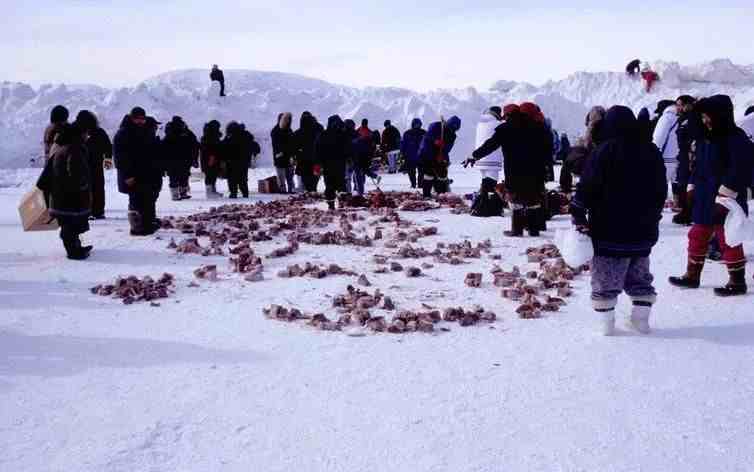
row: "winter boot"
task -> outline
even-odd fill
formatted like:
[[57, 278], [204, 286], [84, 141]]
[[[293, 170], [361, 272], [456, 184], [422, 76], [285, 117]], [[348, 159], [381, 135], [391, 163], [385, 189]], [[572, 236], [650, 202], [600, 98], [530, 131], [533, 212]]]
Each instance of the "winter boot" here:
[[84, 250], [78, 237], [63, 238], [63, 244], [67, 254], [67, 258], [73, 260], [83, 260], [89, 257], [91, 247], [89, 247], [89, 250]]
[[511, 218], [511, 231], [504, 231], [504, 235], [508, 237], [522, 237], [524, 229], [526, 217], [527, 217], [525, 208], [518, 210], [513, 210]]
[[128, 220], [131, 228], [129, 233], [133, 236], [146, 236], [150, 234], [146, 230], [142, 216], [139, 212], [135, 211], [128, 211]]
[[329, 200], [327, 201], [328, 209], [331, 211], [335, 211], [336, 209], [335, 205], [335, 201], [331, 200]]
[[605, 336], [613, 336], [615, 332], [615, 312], [613, 308], [608, 310], [597, 310], [598, 315], [599, 313], [601, 324], [601, 334]]
[[190, 187], [188, 186], [183, 186], [179, 188], [180, 198], [183, 200], [187, 199], [191, 199], [190, 191]]
[[695, 289], [699, 287], [701, 274], [704, 266], [704, 262], [700, 263], [695, 263], [689, 260], [687, 267], [687, 271], [683, 276], [677, 277], [670, 277], [668, 282], [672, 285], [678, 287]]
[[432, 195], [433, 181], [428, 181], [426, 180], [422, 182], [422, 186], [423, 196], [425, 198], [431, 198]]
[[649, 334], [650, 332], [649, 318], [650, 318], [652, 304], [647, 302], [634, 301], [631, 314], [627, 324], [628, 328], [636, 331], [642, 334]]
[[541, 228], [544, 223], [543, 213], [541, 208], [537, 208], [535, 209], [526, 209], [526, 216], [527, 224], [529, 235], [532, 237], [539, 237]]
[[714, 290], [715, 294], [721, 297], [727, 297], [743, 295], [747, 293], [747, 285], [745, 279], [745, 268], [741, 267], [740, 269], [729, 269], [729, 282], [725, 286]]
[[171, 187], [170, 189], [171, 197], [172, 201], [180, 201], [181, 199], [180, 188], [176, 187]]
[[209, 200], [213, 200], [217, 199], [222, 198], [222, 195], [217, 192], [214, 185], [206, 185], [205, 188], [206, 194], [206, 198]]

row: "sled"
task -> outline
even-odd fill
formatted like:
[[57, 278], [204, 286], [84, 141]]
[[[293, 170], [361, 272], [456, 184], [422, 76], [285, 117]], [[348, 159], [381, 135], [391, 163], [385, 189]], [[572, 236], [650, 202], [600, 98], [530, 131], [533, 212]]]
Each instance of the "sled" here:
[[36, 187], [23, 196], [18, 208], [23, 229], [28, 232], [33, 231], [51, 231], [59, 229], [59, 225], [56, 219], [50, 216], [44, 194], [39, 188]]

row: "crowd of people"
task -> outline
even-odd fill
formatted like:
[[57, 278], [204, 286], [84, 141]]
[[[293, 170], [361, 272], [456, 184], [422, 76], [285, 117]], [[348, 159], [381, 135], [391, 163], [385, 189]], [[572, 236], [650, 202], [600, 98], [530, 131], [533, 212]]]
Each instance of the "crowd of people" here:
[[[684, 94], [675, 100], [660, 100], [653, 116], [644, 108], [636, 115], [625, 106], [593, 107], [586, 116], [584, 134], [572, 146], [567, 135], [556, 132], [538, 105], [530, 102], [491, 107], [484, 111], [477, 126], [476, 150], [462, 164], [480, 170], [481, 186], [471, 210], [474, 216], [501, 216], [505, 207], [512, 209], [511, 228], [503, 233], [508, 237], [539, 236], [550, 216], [547, 183], [555, 180], [554, 164], [561, 160], [560, 191], [569, 205], [576, 230], [591, 237], [593, 244], [592, 280], [594, 308], [601, 314], [607, 335], [612, 332], [618, 295], [625, 290], [635, 305], [629, 322], [641, 333], [649, 330], [649, 314], [656, 297], [649, 257], [659, 237], [659, 225], [670, 185], [676, 224], [690, 226], [686, 273], [669, 279], [673, 286], [698, 289], [706, 258], [717, 249], [729, 272], [729, 283], [714, 290], [718, 296], [737, 296], [747, 292], [743, 246], [727, 246], [724, 224], [732, 201], [745, 213], [754, 180], [754, 145], [747, 133], [735, 124], [733, 102], [724, 94], [700, 99]], [[218, 177], [228, 180], [229, 198], [249, 197], [248, 170], [252, 160], [262, 149], [242, 123], [229, 122], [223, 130], [219, 121], [206, 122], [199, 140], [178, 115], [165, 125], [164, 138], [158, 135], [159, 122], [138, 106], [125, 116], [112, 144], [93, 113], [83, 109], [72, 124], [64, 106], [55, 106], [43, 138], [47, 163], [37, 185], [47, 195], [51, 215], [57, 217], [68, 258], [85, 259], [92, 247], [82, 245], [78, 236], [89, 229], [89, 219], [105, 218], [104, 168], [117, 168], [119, 191], [128, 195], [131, 235], [138, 236], [153, 234], [159, 226], [154, 207], [166, 174], [173, 200], [191, 199], [189, 181], [191, 167], [202, 167], [207, 198], [222, 198], [216, 187]], [[365, 118], [357, 129], [355, 121], [332, 115], [323, 127], [312, 113], [304, 111], [294, 131], [292, 113], [281, 112], [270, 134], [279, 190], [283, 193], [316, 192], [322, 178], [326, 203], [334, 211], [339, 194], [364, 195], [367, 177], [379, 185], [378, 167], [384, 165], [388, 172], [406, 172], [410, 188], [419, 188], [426, 199], [449, 191], [450, 156], [462, 121], [455, 116], [431, 123], [425, 130], [417, 117], [403, 134], [388, 120], [382, 132], [371, 129]]]

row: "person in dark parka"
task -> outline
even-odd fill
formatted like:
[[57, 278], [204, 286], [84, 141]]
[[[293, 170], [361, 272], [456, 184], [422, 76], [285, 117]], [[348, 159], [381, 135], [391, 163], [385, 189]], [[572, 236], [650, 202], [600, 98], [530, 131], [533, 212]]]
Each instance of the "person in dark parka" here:
[[680, 117], [676, 132], [679, 150], [677, 158], [678, 168], [676, 177], [679, 196], [679, 206], [681, 211], [673, 217], [673, 223], [681, 225], [690, 225], [692, 204], [688, 192], [688, 186], [691, 174], [693, 157], [692, 145], [698, 139], [704, 138], [704, 126], [699, 113], [695, 111], [696, 100], [692, 96], [684, 95], [677, 98], [676, 105]]
[[[422, 127], [422, 121], [418, 118], [414, 118], [411, 123], [411, 128], [404, 133], [401, 142], [401, 150], [412, 189], [419, 187], [422, 188], [423, 176], [420, 170], [421, 162], [419, 152], [422, 140], [426, 132]], [[419, 169], [419, 180], [417, 180], [417, 172]]]
[[165, 135], [161, 147], [162, 156], [166, 163], [172, 200], [176, 201], [190, 199], [189, 180], [192, 166], [196, 163], [199, 151], [199, 144], [194, 134], [188, 127], [180, 116], [175, 116], [165, 125]]
[[[649, 256], [659, 237], [659, 224], [667, 195], [667, 183], [662, 156], [655, 145], [642, 137], [638, 123], [630, 109], [622, 106], [614, 106], [608, 111], [603, 124], [603, 142], [585, 164], [571, 207], [574, 224], [579, 231], [590, 234], [594, 248], [594, 258], [592, 262], [592, 298], [594, 309], [602, 315], [604, 335], [612, 335], [614, 328], [614, 312], [619, 294], [625, 290], [634, 305], [629, 322], [640, 333], [648, 333], [651, 308], [656, 300], [656, 293], [652, 283]], [[636, 182], [641, 182], [641, 192], [636, 191]]]
[[639, 59], [635, 59], [628, 63], [625, 69], [628, 76], [633, 77], [638, 76], [641, 70], [641, 60]]
[[424, 197], [430, 198], [433, 187], [437, 194], [447, 193], [448, 189], [448, 168], [450, 164], [450, 153], [454, 146], [458, 132], [461, 127], [461, 121], [459, 117], [453, 116], [446, 122], [435, 122], [430, 125], [422, 140], [419, 151], [420, 160], [424, 173], [424, 179], [422, 188]]
[[210, 73], [210, 77], [211, 81], [215, 81], [219, 82], [220, 86], [220, 97], [225, 97], [225, 82], [224, 75], [223, 71], [219, 68], [217, 64], [214, 64]]
[[291, 127], [292, 119], [291, 113], [281, 113], [278, 117], [278, 121], [270, 133], [273, 152], [273, 163], [276, 169], [278, 186], [281, 193], [293, 193], [295, 189], [294, 184], [294, 178], [293, 163], [295, 156], [295, 151], [294, 134]]
[[353, 188], [354, 178], [356, 167], [356, 147], [354, 143], [357, 140], [359, 136], [355, 123], [352, 119], [346, 119], [344, 122], [344, 127], [347, 138], [350, 144], [348, 148], [348, 155], [346, 163], [345, 184], [345, 192], [348, 194], [352, 194]]
[[222, 133], [220, 124], [216, 119], [204, 124], [203, 135], [200, 142], [200, 163], [201, 169], [205, 176], [205, 190], [207, 199], [215, 199], [223, 197], [216, 189], [216, 184], [219, 174], [221, 163], [221, 151]]
[[162, 185], [162, 175], [164, 171], [162, 164], [158, 159], [158, 150], [159, 142], [156, 138], [154, 124], [148, 126], [148, 118], [143, 108], [137, 106], [124, 119], [114, 139], [113, 147], [115, 164], [118, 174], [118, 185], [119, 191], [129, 195], [129, 210], [128, 217], [131, 228], [131, 236], [143, 236], [153, 234], [158, 228], [155, 224], [155, 202]]
[[511, 230], [503, 233], [507, 236], [518, 237], [523, 235], [524, 228], [528, 227], [531, 236], [539, 236], [540, 223], [540, 211], [543, 196], [542, 191], [545, 180], [546, 151], [552, 147], [546, 144], [552, 140], [547, 136], [545, 143], [544, 128], [531, 121], [516, 107], [507, 107], [505, 122], [497, 127], [492, 137], [472, 153], [472, 160], [479, 160], [501, 148], [504, 157], [505, 184], [512, 210]]
[[45, 162], [49, 157], [51, 148], [54, 143], [56, 134], [57, 134], [64, 124], [68, 124], [69, 114], [68, 109], [62, 105], [57, 105], [50, 111], [50, 123], [46, 128], [43, 136], [44, 154]]
[[248, 171], [250, 163], [250, 151], [247, 138], [240, 124], [232, 120], [226, 127], [225, 137], [222, 142], [221, 149], [221, 158], [226, 164], [228, 185], [230, 194], [229, 198], [233, 199], [238, 198], [239, 189], [244, 198], [249, 198], [248, 177]]
[[708, 249], [708, 244], [713, 235], [717, 236], [729, 274], [729, 282], [723, 287], [714, 290], [718, 296], [744, 295], [747, 291], [745, 276], [746, 259], [742, 244], [732, 248], [726, 244], [724, 224], [728, 211], [718, 200], [722, 198], [733, 199], [748, 214], [747, 194], [751, 181], [753, 152], [752, 143], [744, 131], [737, 126], [734, 120], [734, 106], [729, 96], [717, 95], [700, 100], [695, 107], [701, 115], [705, 128], [704, 136], [695, 141], [695, 161], [688, 188], [693, 200], [692, 215], [693, 225], [689, 233], [688, 262], [686, 274], [680, 277], [670, 277], [670, 284], [686, 288], [698, 288]]
[[83, 141], [87, 151], [89, 172], [90, 170], [91, 202], [92, 207], [90, 219], [104, 219], [106, 202], [105, 193], [105, 181], [104, 170], [107, 165], [112, 165], [112, 144], [107, 132], [100, 127], [96, 116], [88, 110], [82, 110], [78, 114], [74, 123], [83, 133]]
[[381, 138], [381, 149], [388, 162], [388, 173], [396, 173], [398, 168], [397, 163], [400, 152], [401, 135], [399, 130], [393, 125], [389, 119], [384, 122], [384, 129]]
[[316, 161], [315, 152], [315, 147], [317, 139], [322, 131], [321, 126], [310, 112], [306, 111], [301, 114], [299, 128], [294, 133], [294, 137], [296, 160], [296, 173], [300, 178], [305, 192], [316, 192], [321, 172], [321, 168]]
[[330, 210], [335, 210], [335, 201], [339, 192], [345, 192], [345, 182], [346, 162], [350, 151], [351, 143], [345, 130], [343, 120], [337, 115], [333, 115], [328, 119], [327, 128], [317, 139], [316, 148], [316, 160], [322, 167], [325, 183], [325, 198]]
[[36, 186], [46, 194], [50, 216], [55, 217], [60, 226], [60, 236], [69, 259], [82, 260], [89, 256], [92, 246], [82, 246], [79, 236], [89, 230], [88, 218], [90, 214], [91, 202], [90, 172], [88, 168], [87, 150], [83, 142], [84, 131], [76, 126], [66, 123], [60, 123], [45, 166]]

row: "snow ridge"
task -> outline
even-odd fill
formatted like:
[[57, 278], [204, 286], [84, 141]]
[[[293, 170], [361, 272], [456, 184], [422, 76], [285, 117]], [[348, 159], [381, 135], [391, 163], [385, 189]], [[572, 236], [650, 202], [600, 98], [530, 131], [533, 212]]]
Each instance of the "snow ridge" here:
[[630, 79], [620, 72], [577, 72], [562, 80], [548, 82], [539, 87], [527, 83], [502, 80], [496, 82], [486, 91], [479, 91], [472, 87], [461, 89], [442, 89], [424, 93], [393, 87], [372, 87], [360, 89], [293, 74], [242, 70], [225, 70], [229, 95], [224, 100], [218, 97], [218, 86], [209, 82], [208, 71], [197, 69], [169, 72], [153, 77], [134, 87], [109, 89], [93, 85], [45, 85], [35, 88], [23, 83], [1, 82], [0, 90], [0, 167], [13, 168], [29, 166], [29, 160], [41, 156], [41, 137], [52, 107], [59, 103], [66, 105], [74, 116], [81, 108], [96, 112], [107, 132], [114, 133], [123, 116], [135, 105], [140, 105], [164, 123], [174, 115], [181, 115], [198, 135], [204, 123], [214, 118], [224, 124], [231, 120], [244, 121], [263, 146], [262, 164], [270, 162], [269, 132], [281, 111], [291, 111], [296, 116], [308, 109], [324, 123], [332, 113], [357, 120], [368, 118], [372, 128], [381, 128], [384, 119], [390, 119], [402, 130], [407, 129], [412, 119], [419, 116], [426, 125], [442, 116], [458, 115], [463, 123], [453, 161], [460, 161], [472, 151], [476, 123], [481, 111], [490, 105], [526, 101], [536, 101], [552, 120], [555, 128], [573, 135], [582, 133], [584, 117], [591, 106], [622, 104], [637, 110], [645, 106], [652, 110], [658, 100], [685, 94], [700, 96], [721, 93], [732, 95], [739, 118], [747, 106], [754, 103], [754, 66], [739, 66], [725, 58], [696, 65], [684, 66], [674, 62], [656, 62], [652, 64], [662, 77], [660, 84], [650, 95], [644, 92], [640, 82]]

